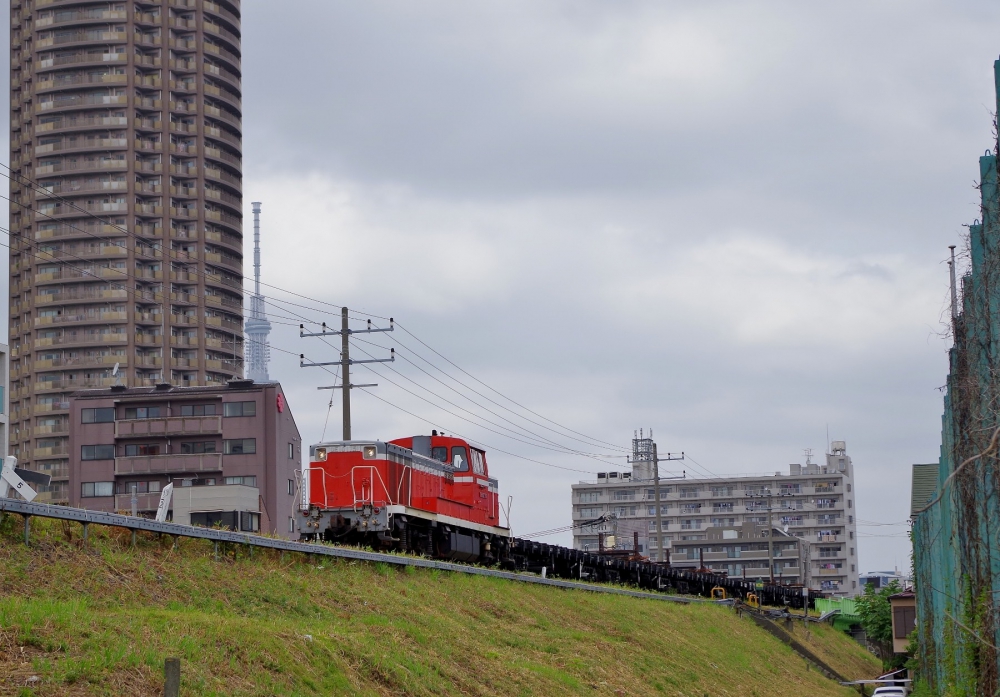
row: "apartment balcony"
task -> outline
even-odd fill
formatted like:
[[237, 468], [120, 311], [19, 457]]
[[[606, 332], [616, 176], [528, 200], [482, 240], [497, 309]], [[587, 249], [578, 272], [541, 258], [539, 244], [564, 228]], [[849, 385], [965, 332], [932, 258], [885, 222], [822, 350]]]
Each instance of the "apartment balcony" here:
[[127, 63], [127, 53], [122, 53], [106, 52], [97, 57], [92, 54], [85, 53], [78, 55], [50, 58], [34, 62], [34, 67], [35, 71], [42, 71], [57, 67], [72, 65], [97, 64], [121, 64], [123, 65]]
[[46, 37], [38, 40], [35, 47], [38, 50], [56, 46], [65, 46], [73, 44], [101, 43], [112, 42], [127, 42], [128, 35], [122, 26], [121, 31], [87, 30], [68, 32], [63, 35]]
[[122, 311], [110, 311], [106, 312], [102, 312], [75, 314], [64, 314], [56, 316], [46, 317], [37, 317], [34, 321], [36, 327], [55, 325], [104, 323], [111, 322], [123, 322], [127, 321], [127, 313]]
[[97, 181], [89, 180], [84, 182], [77, 181], [69, 182], [60, 181], [46, 188], [47, 193], [41, 193], [38, 198], [43, 201], [49, 198], [48, 193], [53, 197], [64, 197], [91, 193], [126, 192], [128, 188], [128, 182], [123, 180]]
[[83, 116], [75, 118], [64, 118], [59, 121], [52, 121], [48, 123], [41, 123], [34, 127], [37, 133], [45, 133], [51, 131], [59, 131], [73, 129], [104, 128], [124, 127], [128, 125], [128, 117], [124, 116]]
[[35, 169], [36, 175], [64, 173], [79, 172], [107, 171], [110, 170], [126, 170], [128, 164], [126, 160], [122, 158], [109, 159], [91, 160], [68, 162], [64, 161], [56, 164], [40, 166]]
[[205, 241], [224, 245], [242, 253], [243, 243], [242, 238], [232, 234], [209, 230], [205, 231]]
[[205, 42], [203, 48], [205, 53], [211, 55], [221, 58], [229, 62], [233, 68], [238, 70], [242, 60], [234, 53], [222, 45]]
[[35, 340], [35, 347], [39, 348], [51, 346], [73, 345], [71, 346], [105, 345], [121, 343], [128, 343], [128, 337], [126, 333], [123, 332], [119, 333], [104, 333], [91, 335], [52, 337], [39, 338]]
[[241, 119], [237, 116], [232, 114], [228, 111], [212, 105], [206, 104], [204, 108], [204, 111], [206, 115], [223, 121], [233, 126], [238, 130], [242, 129]]
[[64, 445], [56, 447], [51, 447], [37, 448], [33, 449], [32, 454], [33, 459], [57, 457], [68, 457], [69, 453], [68, 448]]
[[56, 93], [53, 99], [42, 101], [46, 97], [53, 97], [52, 93], [41, 97], [35, 108], [38, 113], [60, 109], [72, 109], [89, 106], [127, 106], [128, 100], [127, 95], [98, 95], [64, 94]]
[[59, 401], [57, 402], [35, 404], [33, 408], [34, 414], [44, 414], [68, 411], [69, 407], [69, 401]]
[[206, 33], [215, 35], [227, 40], [232, 43], [232, 47], [235, 48], [240, 46], [240, 37], [223, 26], [212, 22], [206, 19], [203, 23], [203, 28]]
[[35, 392], [58, 391], [65, 391], [83, 389], [98, 389], [104, 387], [111, 387], [117, 383], [117, 378], [108, 377], [106, 378], [83, 378], [65, 379], [45, 381], [39, 381], [35, 383]]
[[44, 370], [75, 367], [98, 367], [113, 366], [117, 364], [124, 366], [128, 366], [129, 358], [125, 355], [108, 355], [104, 356], [95, 356], [87, 357], [50, 359], [36, 360], [33, 365], [34, 370]]
[[129, 420], [120, 420], [115, 422], [115, 438], [147, 438], [204, 435], [217, 435], [222, 433], [222, 416], [171, 417]]
[[205, 252], [205, 261], [208, 263], [217, 264], [231, 268], [236, 270], [242, 272], [242, 259], [213, 252]]
[[76, 237], [85, 238], [99, 235], [103, 237], [114, 236], [119, 236], [124, 237], [125, 233], [118, 227], [111, 225], [93, 225], [79, 224], [75, 223], [72, 227], [64, 224], [56, 228], [49, 228], [36, 231], [34, 237], [36, 241], [58, 238], [69, 238]]
[[[116, 20], [121, 21], [127, 20], [127, 12], [123, 10], [95, 10], [91, 9], [60, 13], [60, 17], [58, 21], [55, 15], [43, 16], [38, 18], [34, 25], [37, 30], [46, 27], [54, 27], [67, 24], [77, 24], [88, 21], [103, 22]], [[39, 2], [39, 7], [45, 6]]]
[[206, 0], [203, 4], [203, 10], [208, 13], [214, 14], [227, 20], [237, 27], [240, 27], [240, 18], [224, 7], [210, 0]]
[[36, 426], [34, 429], [34, 435], [68, 435], [69, 431], [69, 423], [63, 423], [58, 425], [42, 426]]
[[[206, 177], [226, 183], [238, 188], [242, 188], [242, 181], [240, 177], [231, 174], [221, 169], [212, 167], [206, 164], [205, 169], [205, 173]], [[195, 176], [193, 173], [188, 176]]]
[[115, 475], [220, 472], [222, 471], [222, 453], [207, 453], [205, 454], [175, 454], [151, 456], [123, 457], [115, 458]]
[[111, 73], [103, 75], [76, 75], [37, 82], [34, 91], [38, 94], [49, 91], [84, 86], [123, 85], [127, 84], [127, 75]]

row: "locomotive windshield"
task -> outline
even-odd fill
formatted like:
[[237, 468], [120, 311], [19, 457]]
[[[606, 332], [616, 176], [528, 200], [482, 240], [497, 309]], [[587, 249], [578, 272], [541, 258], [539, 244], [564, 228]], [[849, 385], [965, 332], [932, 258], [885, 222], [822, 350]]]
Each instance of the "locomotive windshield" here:
[[431, 457], [443, 463], [447, 463], [449, 461], [448, 456], [448, 448], [441, 446], [431, 447]]
[[466, 447], [456, 446], [452, 448], [452, 463], [457, 471], [467, 471], [469, 467], [469, 462]]

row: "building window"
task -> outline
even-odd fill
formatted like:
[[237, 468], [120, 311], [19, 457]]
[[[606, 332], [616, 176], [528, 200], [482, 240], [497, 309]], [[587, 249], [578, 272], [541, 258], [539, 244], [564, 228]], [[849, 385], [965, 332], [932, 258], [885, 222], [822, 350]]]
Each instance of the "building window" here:
[[680, 498], [697, 498], [699, 493], [699, 488], [691, 488], [683, 487], [680, 491]]
[[617, 490], [613, 492], [613, 499], [617, 501], [628, 500], [634, 500], [635, 496], [635, 492], [631, 490]]
[[294, 495], [295, 489], [295, 483], [293, 479], [289, 479], [287, 480], [287, 484], [288, 494], [290, 495]]
[[201, 405], [182, 405], [180, 408], [180, 416], [200, 416], [217, 415], [217, 404], [203, 404]]
[[259, 532], [260, 528], [260, 514], [253, 512], [240, 512], [240, 527], [241, 531], [252, 532]]
[[256, 415], [256, 402], [252, 401], [244, 402], [232, 402], [224, 403], [224, 417], [250, 417]]
[[140, 419], [159, 418], [161, 415], [161, 407], [138, 407], [134, 408], [125, 408], [125, 419]]
[[294, 443], [288, 443], [288, 457], [290, 460], [295, 458], [295, 448]]
[[224, 478], [224, 484], [229, 485], [243, 485], [252, 487], [256, 487], [256, 476], [228, 476]]
[[128, 493], [143, 494], [148, 493], [148, 488], [149, 482], [117, 482], [117, 494], [130, 494]]
[[155, 456], [160, 454], [160, 444], [130, 444], [125, 446], [125, 457]]
[[81, 410], [81, 420], [83, 424], [96, 423], [103, 423], [114, 422], [115, 418], [115, 412], [114, 408], [88, 408]]
[[580, 492], [579, 497], [579, 503], [591, 503], [599, 501], [600, 492]]
[[[238, 454], [256, 454], [256, 440], [252, 438], [247, 439], [241, 439], [223, 440], [223, 453], [227, 455]], [[252, 401], [248, 404], [254, 404]]]
[[81, 485], [82, 489], [81, 494], [82, 498], [99, 497], [109, 497], [113, 495], [114, 482], [86, 482]]
[[87, 461], [98, 460], [111, 460], [115, 458], [114, 445], [86, 445], [81, 447], [81, 460]]
[[216, 447], [216, 443], [213, 441], [208, 441], [204, 442], [184, 442], [180, 444], [182, 454], [196, 454], [213, 453], [217, 452]]

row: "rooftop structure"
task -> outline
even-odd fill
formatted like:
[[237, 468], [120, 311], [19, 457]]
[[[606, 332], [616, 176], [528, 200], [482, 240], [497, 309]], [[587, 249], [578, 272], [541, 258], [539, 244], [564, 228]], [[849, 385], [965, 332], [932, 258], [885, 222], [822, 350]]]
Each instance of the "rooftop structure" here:
[[240, 0], [117, 2], [86, 0], [11, 0], [10, 245], [11, 447], [23, 466], [50, 474], [54, 481], [39, 501], [68, 502], [68, 396], [76, 390], [114, 385], [149, 386], [164, 382], [183, 386], [220, 385], [243, 374], [243, 293], [241, 151], [242, 133]]
[[[810, 548], [801, 552], [811, 566], [799, 575], [809, 579], [812, 588], [850, 597], [860, 592], [857, 563], [856, 516], [854, 508], [853, 467], [844, 442], [835, 440], [823, 463], [789, 464], [788, 474], [735, 475], [703, 479], [665, 480], [661, 471], [660, 500], [664, 552], [681, 543], [706, 541], [709, 528], [735, 528], [747, 523], [768, 526], [768, 506], [774, 527], [806, 541]], [[617, 539], [630, 540], [638, 531], [641, 549], [654, 561], [661, 557], [661, 548], [656, 533], [656, 501], [648, 464], [644, 459], [635, 463], [632, 471], [598, 473], [597, 481], [582, 481], [572, 486], [573, 521], [578, 524], [610, 513], [611, 521], [575, 527], [573, 543], [575, 549], [598, 550], [598, 534], [615, 534]]]

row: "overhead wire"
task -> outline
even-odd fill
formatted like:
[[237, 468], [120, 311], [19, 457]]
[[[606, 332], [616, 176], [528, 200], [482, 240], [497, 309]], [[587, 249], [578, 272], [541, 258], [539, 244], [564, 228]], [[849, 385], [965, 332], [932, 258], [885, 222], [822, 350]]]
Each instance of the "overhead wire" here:
[[[138, 247], [149, 247], [155, 251], [156, 247], [144, 239], [118, 224], [101, 217], [93, 212], [79, 206], [65, 197], [42, 186], [37, 182], [29, 178], [14, 173], [12, 169], [7, 165], [0, 163], [1, 166], [8, 170], [10, 174], [1, 174], [15, 182], [26, 186], [41, 194], [47, 199], [61, 202], [70, 208], [98, 221], [103, 225], [119, 231], [133, 242], [137, 247], [136, 254], [154, 261], [158, 259], [156, 254], [143, 253]], [[399, 325], [404, 331], [426, 348], [460, 371], [502, 398], [544, 420], [557, 426], [562, 429], [581, 436], [595, 442], [605, 444], [614, 448], [625, 449], [621, 446], [596, 439], [562, 425], [537, 413], [493, 388], [466, 371], [431, 347], [405, 327]], [[11, 205], [23, 210], [31, 211], [37, 215], [60, 223], [67, 229], [74, 230], [97, 240], [113, 242], [119, 239], [117, 236], [96, 234], [84, 228], [78, 227], [67, 221], [34, 209], [19, 202], [6, 197], [0, 197], [10, 202]], [[283, 293], [326, 306], [340, 309], [344, 306], [338, 305], [304, 295], [275, 285], [262, 282], [260, 284]], [[197, 260], [186, 256], [178, 256], [173, 249], [162, 249], [162, 253], [165, 259], [176, 263], [191, 264]], [[187, 273], [194, 275], [209, 276], [215, 276], [195, 267], [194, 269], [186, 269]], [[384, 317], [355, 309], [356, 314], [383, 319]], [[270, 301], [277, 301], [286, 305], [296, 304], [286, 300], [269, 298]], [[143, 297], [143, 301], [155, 303], [155, 292], [152, 298]], [[431, 365], [429, 361], [407, 347], [413, 354]], [[518, 414], [507, 407], [503, 408], [523, 419], [528, 420], [522, 415]], [[27, 244], [37, 246], [36, 242], [23, 238]], [[563, 437], [567, 437], [566, 435], [548, 427], [545, 427]], [[162, 305], [166, 304], [166, 292], [162, 290], [163, 296]], [[295, 355], [293, 352], [274, 347], [278, 350]], [[75, 257], [82, 261], [93, 263], [92, 261], [79, 257]], [[100, 281], [109, 280], [93, 274]], [[436, 366], [433, 367], [447, 375], [447, 373]], [[572, 451], [564, 446], [559, 446], [568, 451]], [[130, 290], [124, 289], [130, 294], [135, 295]], [[455, 380], [453, 376], [448, 375], [449, 378]], [[81, 271], [79, 267], [71, 267]], [[131, 275], [126, 274], [126, 279]], [[168, 280], [165, 276], [164, 281]], [[76, 256], [71, 254], [68, 256]], [[201, 324], [200, 320], [197, 324]]]
[[[573, 436], [568, 436], [533, 420], [529, 419], [492, 399], [452, 376], [391, 335], [389, 338], [405, 350], [434, 368], [453, 381], [489, 402], [523, 420], [557, 434], [561, 437], [577, 441], [590, 446], [604, 443], [597, 439], [589, 438], [596, 443], [588, 442]], [[505, 421], [515, 427], [535, 437], [556, 445], [556, 441], [538, 434], [484, 406], [428, 372], [400, 353], [401, 357], [417, 369], [470, 402], [477, 404], [480, 408]], [[372, 342], [368, 342], [355, 336], [353, 340], [373, 345], [388, 351], [388, 348]], [[301, 318], [316, 325], [331, 326], [316, 320]], [[280, 299], [268, 298], [268, 300], [282, 305], [287, 303]], [[628, 450], [622, 446], [615, 445], [611, 446], [623, 450]], [[609, 455], [606, 457], [622, 457], [619, 455]], [[582, 452], [570, 448], [566, 448], [575, 452]], [[285, 311], [295, 313], [285, 307]]]
[[[562, 454], [573, 454], [598, 460], [606, 464], [611, 464], [592, 454], [567, 448], [551, 441], [556, 447], [552, 447], [538, 440], [537, 434], [521, 434], [494, 422], [459, 405], [427, 388], [389, 365], [385, 366], [392, 372], [449, 405], [475, 418], [502, 430], [498, 431], [441, 406], [403, 386], [374, 369], [370, 364], [363, 364], [367, 369], [382, 379], [413, 396], [464, 421], [493, 433], [512, 440]], [[359, 351], [370, 358], [375, 359], [374, 355], [359, 346]], [[337, 350], [322, 336], [317, 336], [323, 343], [332, 349]], [[301, 317], [304, 321], [319, 324], [313, 320]], [[367, 344], [377, 346], [371, 342], [360, 340]], [[533, 440], [524, 440], [528, 438]]]

